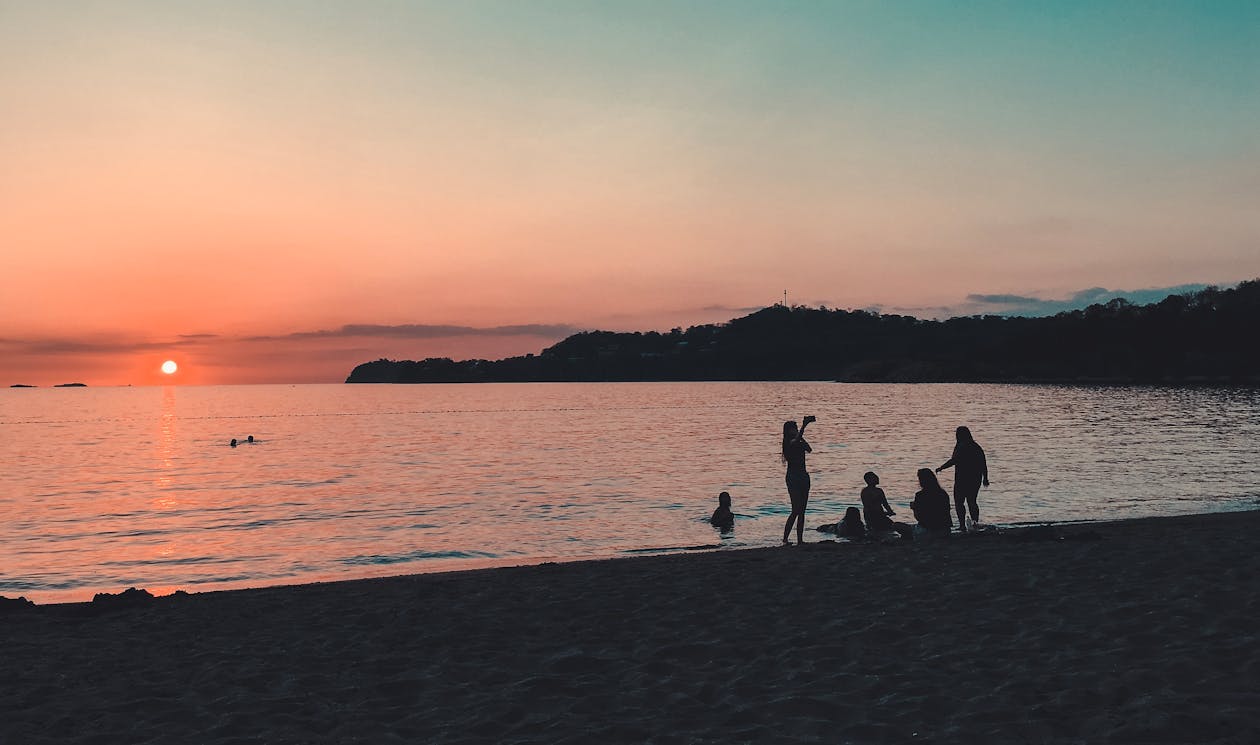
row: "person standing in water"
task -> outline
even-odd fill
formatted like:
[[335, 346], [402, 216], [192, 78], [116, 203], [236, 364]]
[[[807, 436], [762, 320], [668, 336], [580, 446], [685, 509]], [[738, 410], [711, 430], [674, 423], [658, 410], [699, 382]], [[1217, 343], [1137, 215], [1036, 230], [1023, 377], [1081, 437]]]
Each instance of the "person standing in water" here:
[[951, 467], [955, 467], [954, 490], [954, 504], [959, 523], [958, 528], [961, 533], [966, 531], [966, 514], [969, 509], [973, 524], [979, 522], [979, 515], [977, 498], [981, 485], [989, 486], [986, 456], [983, 449], [974, 439], [968, 427], [960, 425], [956, 430], [956, 444], [950, 459], [936, 469], [936, 473]]
[[796, 528], [798, 544], [803, 543], [804, 520], [810, 487], [810, 477], [806, 469], [806, 453], [813, 451], [803, 436], [804, 432], [809, 423], [816, 421], [815, 416], [805, 416], [799, 428], [794, 421], [789, 420], [784, 423], [781, 451], [782, 457], [787, 467], [785, 480], [791, 502], [791, 512], [786, 522], [783, 537], [783, 543], [790, 546], [789, 537], [794, 524]]

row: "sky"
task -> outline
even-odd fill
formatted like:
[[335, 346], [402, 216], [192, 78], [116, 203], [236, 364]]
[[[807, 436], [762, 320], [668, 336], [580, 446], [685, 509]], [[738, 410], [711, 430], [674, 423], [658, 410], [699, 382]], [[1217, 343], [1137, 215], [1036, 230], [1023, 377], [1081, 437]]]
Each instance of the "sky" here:
[[[479, 2], [288, 1], [0, 2], [0, 383], [126, 385], [341, 381], [359, 361], [437, 356], [494, 358], [537, 351], [580, 329], [646, 330], [724, 321], [778, 301], [930, 316], [1069, 307], [1106, 289], [1153, 293], [1260, 276], [1260, 2], [1126, 2]], [[166, 358], [180, 365], [172, 377], [158, 372]]]

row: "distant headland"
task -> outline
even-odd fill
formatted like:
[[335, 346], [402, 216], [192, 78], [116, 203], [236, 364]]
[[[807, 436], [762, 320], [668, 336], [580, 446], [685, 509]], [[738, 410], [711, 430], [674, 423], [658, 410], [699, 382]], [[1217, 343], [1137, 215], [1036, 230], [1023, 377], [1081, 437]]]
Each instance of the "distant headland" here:
[[69, 383], [58, 384], [53, 387], [60, 388], [83, 387], [87, 387], [86, 383], [77, 382]]
[[346, 383], [550, 382], [758, 380], [833, 380], [847, 382], [1015, 382], [1260, 384], [1260, 345], [1249, 342], [1260, 323], [1260, 280], [1250, 280], [1230, 289], [1210, 288], [1138, 306], [1122, 299], [1042, 318], [975, 316], [938, 321], [868, 312], [775, 305], [728, 322], [674, 329], [668, 333], [591, 331], [574, 334], [539, 353], [493, 361], [433, 358], [416, 361], [377, 360], [356, 366]]

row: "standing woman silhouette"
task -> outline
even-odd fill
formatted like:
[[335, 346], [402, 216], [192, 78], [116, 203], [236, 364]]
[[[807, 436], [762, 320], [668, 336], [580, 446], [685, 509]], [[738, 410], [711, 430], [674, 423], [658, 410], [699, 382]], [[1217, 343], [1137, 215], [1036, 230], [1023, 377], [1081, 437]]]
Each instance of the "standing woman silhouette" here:
[[977, 498], [981, 485], [989, 486], [987, 462], [984, 450], [975, 440], [967, 426], [959, 426], [956, 430], [956, 443], [951, 458], [936, 469], [936, 473], [951, 467], [955, 467], [954, 492], [954, 502], [959, 524], [957, 529], [961, 532], [967, 532], [965, 518], [969, 509], [973, 524], [980, 522]]
[[790, 545], [789, 536], [795, 522], [798, 544], [803, 543], [804, 522], [810, 487], [810, 477], [806, 469], [806, 454], [813, 450], [803, 437], [804, 431], [809, 423], [816, 421], [815, 416], [805, 416], [799, 428], [793, 420], [786, 421], [783, 426], [782, 457], [787, 466], [785, 479], [791, 502], [791, 512], [784, 527], [783, 544]]

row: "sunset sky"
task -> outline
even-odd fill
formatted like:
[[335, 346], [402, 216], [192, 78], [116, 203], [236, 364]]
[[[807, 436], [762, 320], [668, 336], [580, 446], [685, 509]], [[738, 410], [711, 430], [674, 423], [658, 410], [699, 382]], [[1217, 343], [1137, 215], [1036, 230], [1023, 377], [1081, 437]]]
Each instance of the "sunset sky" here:
[[[577, 329], [647, 330], [727, 320], [776, 301], [895, 311], [933, 317], [1071, 300], [1091, 288], [1137, 290], [1234, 283], [1260, 274], [1260, 2], [1073, 2], [314, 2], [0, 2], [0, 384], [340, 382], [356, 363], [378, 358], [493, 357], [537, 351]], [[158, 371], [165, 358], [181, 365], [169, 379]]]

